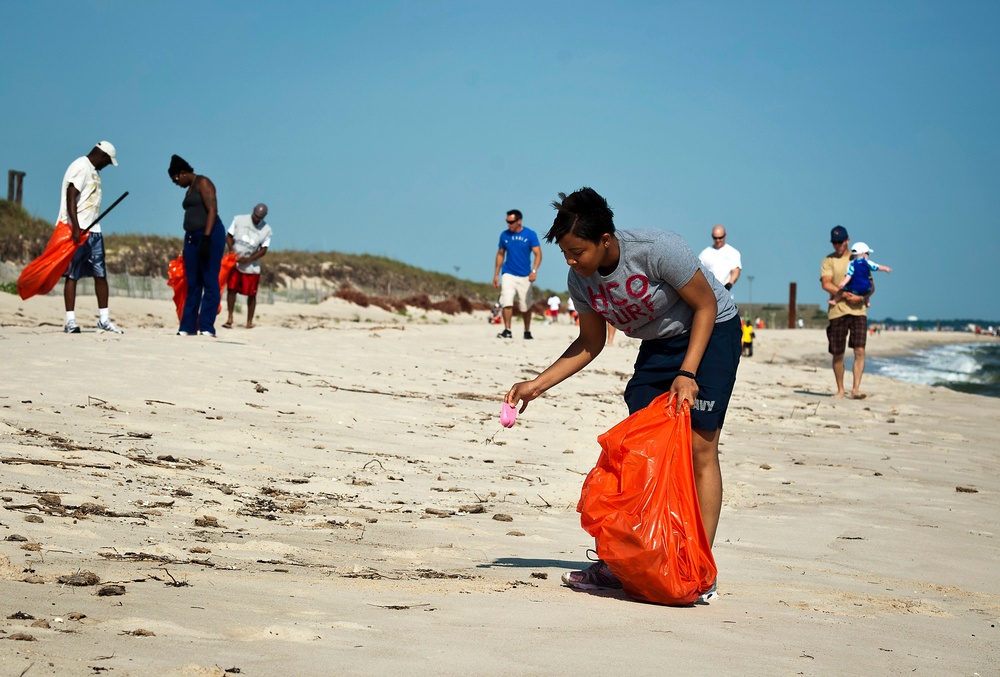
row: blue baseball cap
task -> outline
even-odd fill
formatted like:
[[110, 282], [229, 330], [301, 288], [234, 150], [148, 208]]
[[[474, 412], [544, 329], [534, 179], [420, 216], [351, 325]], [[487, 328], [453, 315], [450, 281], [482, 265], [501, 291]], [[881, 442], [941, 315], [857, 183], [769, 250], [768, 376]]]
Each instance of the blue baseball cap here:
[[847, 230], [839, 225], [834, 227], [831, 231], [831, 242], [842, 242], [848, 240], [849, 236]]

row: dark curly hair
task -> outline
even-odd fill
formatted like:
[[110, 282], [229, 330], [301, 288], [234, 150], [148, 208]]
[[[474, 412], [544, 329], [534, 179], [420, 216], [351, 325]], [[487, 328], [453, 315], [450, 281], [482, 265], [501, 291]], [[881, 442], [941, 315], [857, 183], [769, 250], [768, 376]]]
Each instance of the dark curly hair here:
[[559, 199], [551, 204], [558, 211], [553, 224], [545, 236], [547, 243], [557, 241], [569, 232], [577, 237], [593, 242], [598, 242], [603, 234], [614, 234], [613, 212], [605, 199], [590, 187], [584, 187], [569, 195], [559, 193]]

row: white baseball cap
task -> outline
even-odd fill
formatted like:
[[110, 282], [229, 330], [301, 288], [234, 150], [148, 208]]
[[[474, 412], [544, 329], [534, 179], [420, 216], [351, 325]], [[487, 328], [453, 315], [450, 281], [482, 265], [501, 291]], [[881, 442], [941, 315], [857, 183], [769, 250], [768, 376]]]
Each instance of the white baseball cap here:
[[852, 246], [851, 250], [852, 254], [860, 255], [873, 253], [873, 251], [866, 243], [862, 242], [857, 242]]
[[97, 148], [105, 152], [109, 156], [113, 166], [118, 166], [118, 163], [116, 159], [116, 150], [113, 144], [105, 140], [103, 140], [96, 144], [96, 148]]

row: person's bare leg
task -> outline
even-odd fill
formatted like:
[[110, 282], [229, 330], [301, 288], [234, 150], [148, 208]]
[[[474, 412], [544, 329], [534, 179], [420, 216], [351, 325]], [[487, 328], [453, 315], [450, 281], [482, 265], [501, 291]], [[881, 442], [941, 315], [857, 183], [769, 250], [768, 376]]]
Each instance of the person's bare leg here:
[[247, 296], [247, 320], [246, 327], [250, 328], [254, 327], [253, 322], [255, 312], [256, 302], [256, 296]]
[[856, 348], [854, 351], [854, 360], [852, 372], [853, 380], [851, 397], [854, 399], [863, 399], [868, 396], [861, 391], [861, 382], [864, 371], [865, 363], [865, 348]]
[[530, 308], [525, 312], [523, 313], [524, 331], [526, 332], [530, 331], [531, 317], [531, 310]]
[[227, 290], [227, 309], [228, 313], [227, 320], [223, 326], [228, 328], [231, 327], [234, 320], [233, 316], [236, 302], [237, 294], [236, 290], [232, 289]]
[[109, 288], [106, 278], [94, 278], [95, 291], [99, 309], [104, 309], [108, 308], [109, 300]]
[[513, 306], [503, 307], [502, 312], [503, 322], [506, 330], [510, 331], [513, 314]]
[[65, 309], [67, 312], [71, 312], [75, 311], [75, 304], [77, 281], [67, 278], [66, 277], [64, 285], [64, 295]]
[[833, 371], [836, 383], [837, 390], [833, 397], [836, 398], [841, 398], [845, 396], [844, 383], [844, 374], [845, 370], [844, 361], [844, 355], [843, 353], [839, 355], [833, 355], [832, 362]]
[[694, 476], [703, 523], [710, 545], [714, 543], [721, 512], [723, 488], [718, 452], [721, 431], [692, 430], [692, 452]]

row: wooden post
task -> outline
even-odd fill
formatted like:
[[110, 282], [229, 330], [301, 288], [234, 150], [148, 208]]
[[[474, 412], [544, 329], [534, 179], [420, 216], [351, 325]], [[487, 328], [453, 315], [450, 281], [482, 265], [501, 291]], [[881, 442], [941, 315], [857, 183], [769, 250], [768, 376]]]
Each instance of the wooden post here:
[[26, 173], [22, 171], [13, 170], [9, 170], [8, 175], [8, 200], [18, 205], [22, 204], [23, 186], [23, 179]]
[[791, 282], [789, 289], [789, 301], [788, 324], [788, 328], [793, 329], [796, 325], [796, 294], [797, 288], [795, 282]]

